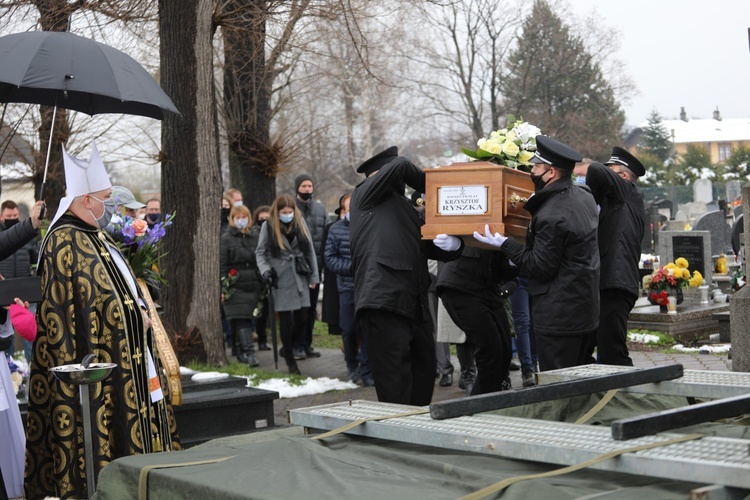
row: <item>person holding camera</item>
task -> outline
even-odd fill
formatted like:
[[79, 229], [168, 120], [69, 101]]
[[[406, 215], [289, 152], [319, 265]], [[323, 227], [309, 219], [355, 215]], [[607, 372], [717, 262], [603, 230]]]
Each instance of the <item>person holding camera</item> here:
[[320, 282], [316, 257], [309, 230], [293, 197], [287, 194], [281, 194], [274, 200], [268, 219], [261, 228], [256, 254], [257, 265], [264, 281], [271, 289], [275, 312], [279, 313], [280, 336], [283, 347], [282, 352], [290, 373], [300, 374], [293, 352], [293, 340], [304, 328], [310, 302], [309, 289], [317, 287]]

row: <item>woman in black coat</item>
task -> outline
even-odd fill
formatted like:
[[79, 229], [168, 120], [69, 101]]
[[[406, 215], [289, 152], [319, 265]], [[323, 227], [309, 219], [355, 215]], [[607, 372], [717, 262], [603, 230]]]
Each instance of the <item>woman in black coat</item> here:
[[223, 280], [231, 275], [233, 283], [228, 297], [222, 292], [222, 301], [226, 318], [230, 321], [233, 337], [238, 346], [238, 360], [243, 363], [248, 363], [252, 368], [259, 365], [255, 355], [252, 333], [253, 312], [258, 302], [262, 285], [256, 261], [255, 251], [258, 243], [258, 230], [251, 230], [250, 222], [251, 218], [249, 209], [244, 205], [231, 208], [228, 228], [221, 238], [221, 275]]

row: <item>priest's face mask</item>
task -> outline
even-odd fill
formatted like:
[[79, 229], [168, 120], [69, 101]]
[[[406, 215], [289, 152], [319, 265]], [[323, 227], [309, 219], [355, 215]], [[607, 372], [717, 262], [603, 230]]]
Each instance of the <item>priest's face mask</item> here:
[[89, 209], [89, 211], [100, 229], [104, 229], [109, 224], [116, 209], [115, 201], [112, 199], [110, 190], [110, 194], [103, 199], [98, 198], [92, 194], [89, 194], [90, 198], [94, 199], [102, 205], [101, 214], [98, 218], [93, 210]]

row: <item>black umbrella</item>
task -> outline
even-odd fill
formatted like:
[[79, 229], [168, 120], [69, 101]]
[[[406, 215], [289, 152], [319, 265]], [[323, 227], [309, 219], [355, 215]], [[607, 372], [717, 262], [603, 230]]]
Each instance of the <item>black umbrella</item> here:
[[[106, 113], [118, 113], [143, 116], [160, 119], [169, 114], [179, 114], [178, 110], [151, 75], [135, 60], [123, 52], [101, 43], [67, 32], [36, 31], [7, 35], [0, 38], [0, 102], [28, 103], [54, 106], [55, 115], [58, 107], [82, 112], [91, 115]], [[46, 181], [47, 166], [46, 162], [44, 177]]]

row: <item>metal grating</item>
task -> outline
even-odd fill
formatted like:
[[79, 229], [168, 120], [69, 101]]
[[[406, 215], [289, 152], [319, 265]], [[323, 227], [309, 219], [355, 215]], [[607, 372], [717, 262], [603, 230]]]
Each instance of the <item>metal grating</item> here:
[[[684, 376], [678, 379], [629, 387], [620, 390], [637, 393], [656, 394], [703, 398], [724, 398], [742, 395], [750, 393], [750, 373], [706, 370], [684, 370]], [[586, 377], [592, 377], [619, 373], [639, 369], [631, 367], [592, 364], [583, 366], [540, 372], [538, 376], [539, 384], [546, 384], [574, 380]]]
[[[622, 442], [612, 439], [610, 428], [602, 426], [589, 426], [485, 414], [442, 420], [431, 420], [429, 413], [366, 423], [349, 430], [347, 434], [495, 455], [513, 459], [528, 460], [560, 465], [570, 465], [584, 462], [610, 451], [663, 441], [680, 436], [672, 432]], [[635, 453], [629, 453], [593, 466], [598, 469], [710, 484], [719, 484], [741, 488], [750, 488], [750, 462], [748, 442], [740, 439], [706, 437], [699, 440], [685, 442]], [[314, 429], [332, 430], [359, 419], [399, 414], [415, 409], [414, 407], [366, 401], [343, 403], [290, 410], [290, 423]]]

